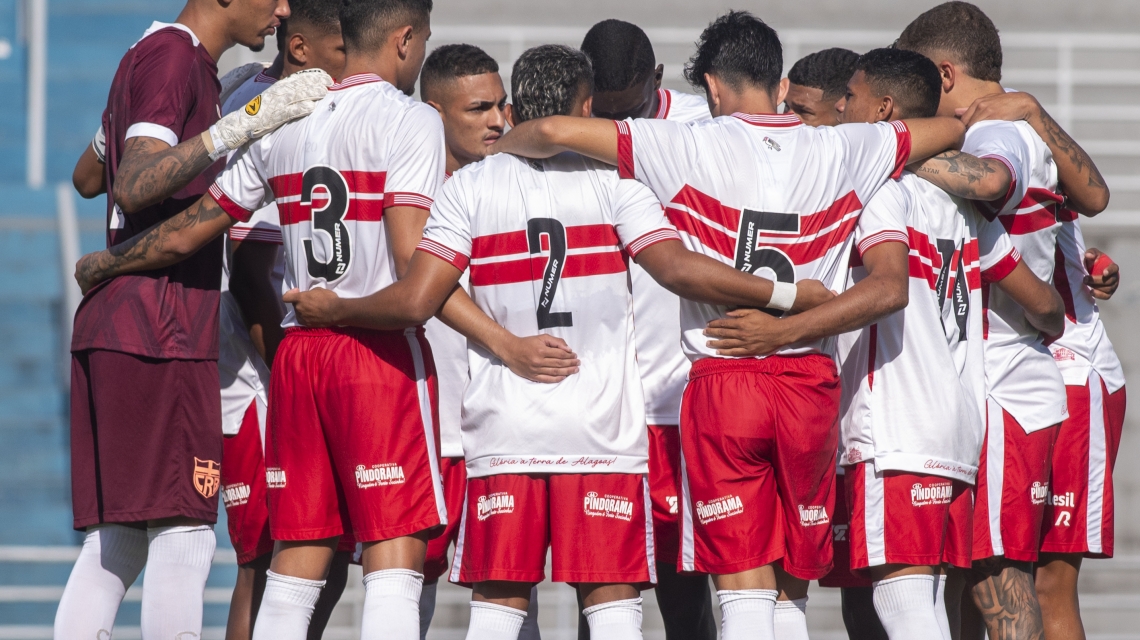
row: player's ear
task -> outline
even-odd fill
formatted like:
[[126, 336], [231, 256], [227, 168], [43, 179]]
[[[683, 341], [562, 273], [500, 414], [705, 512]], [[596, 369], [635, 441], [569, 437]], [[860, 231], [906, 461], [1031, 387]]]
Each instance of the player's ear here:
[[719, 115], [719, 107], [721, 100], [720, 91], [720, 87], [716, 77], [711, 74], [707, 73], [704, 76], [707, 100], [710, 106], [710, 110], [714, 116]]
[[938, 66], [942, 81], [943, 93], [948, 93], [952, 90], [956, 83], [958, 72], [954, 64], [950, 61], [944, 60]]
[[401, 59], [405, 59], [409, 56], [414, 29], [411, 25], [409, 25], [396, 30], [392, 36], [396, 44], [398, 54]]
[[654, 74], [654, 85], [655, 89], [660, 89], [663, 78], [664, 68], [664, 64], [659, 64], [656, 68]]
[[516, 126], [515, 117], [513, 111], [513, 107], [510, 103], [504, 104], [504, 115], [505, 119], [509, 126], [513, 128]]
[[887, 95], [882, 98], [880, 104], [876, 117], [876, 122], [891, 121], [894, 117], [895, 105], [891, 96]]
[[777, 96], [775, 96], [774, 104], [778, 105], [785, 101], [790, 85], [790, 81], [786, 76], [780, 80], [777, 91]]
[[580, 111], [579, 116], [589, 118], [592, 114], [592, 101], [593, 97], [589, 95], [583, 103]]
[[308, 62], [307, 57], [308, 49], [307, 42], [302, 34], [298, 33], [289, 34], [286, 50], [294, 65], [303, 67]]

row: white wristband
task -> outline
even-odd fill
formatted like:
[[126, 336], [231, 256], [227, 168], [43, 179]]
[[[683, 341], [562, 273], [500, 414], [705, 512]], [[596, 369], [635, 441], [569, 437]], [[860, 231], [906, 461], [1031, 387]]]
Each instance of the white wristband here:
[[797, 294], [797, 286], [794, 284], [774, 281], [772, 295], [766, 307], [783, 311], [789, 311], [794, 305]]
[[211, 143], [214, 148], [209, 154], [210, 160], [215, 161], [227, 155], [229, 151], [224, 141], [218, 133], [216, 125], [212, 125], [206, 133], [210, 138]]

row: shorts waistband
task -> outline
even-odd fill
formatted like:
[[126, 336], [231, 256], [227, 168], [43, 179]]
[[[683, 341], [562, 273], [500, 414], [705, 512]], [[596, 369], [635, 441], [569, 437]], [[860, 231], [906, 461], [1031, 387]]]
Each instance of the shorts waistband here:
[[422, 325], [400, 330], [376, 330], [353, 327], [329, 327], [317, 328], [298, 326], [285, 328], [285, 332], [287, 336], [302, 338], [313, 337], [346, 336], [360, 339], [393, 338], [401, 337], [409, 334], [424, 335], [424, 329]]
[[790, 356], [773, 355], [762, 358], [730, 358], [706, 357], [693, 362], [689, 375], [690, 380], [709, 375], [740, 372], [751, 373], [779, 373], [794, 370], [814, 369], [820, 367], [826, 367], [834, 373], [835, 365], [831, 358], [825, 355], [813, 353], [804, 355]]

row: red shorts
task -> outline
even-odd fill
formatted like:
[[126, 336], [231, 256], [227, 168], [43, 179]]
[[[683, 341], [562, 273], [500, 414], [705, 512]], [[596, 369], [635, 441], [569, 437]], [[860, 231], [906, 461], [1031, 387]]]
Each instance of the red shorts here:
[[795, 357], [774, 356], [763, 359], [701, 359], [693, 364], [683, 400], [681, 422], [684, 491], [681, 570], [717, 574], [735, 573], [783, 560], [783, 569], [798, 578], [810, 580], [824, 577], [832, 567], [832, 536], [829, 517], [834, 501], [835, 458], [838, 441], [839, 380], [833, 360], [820, 354]]
[[975, 561], [1001, 555], [1013, 561], [1032, 562], [1037, 561], [1042, 520], [1048, 496], [1052, 451], [1059, 429], [1053, 426], [1027, 435], [1016, 419], [991, 399], [987, 399], [987, 429], [979, 465], [973, 521], [974, 533], [972, 556]]
[[876, 472], [873, 462], [863, 462], [847, 468], [845, 479], [847, 501], [850, 506], [850, 526], [849, 531], [851, 568], [857, 571], [888, 564], [919, 566], [939, 566], [945, 561], [947, 547], [961, 548], [968, 545], [972, 533], [968, 520], [951, 519], [952, 503], [965, 497], [969, 501], [969, 488], [965, 483], [938, 476], [894, 471]]
[[442, 535], [429, 541], [424, 567], [424, 583], [434, 583], [447, 572], [448, 564], [447, 552], [450, 545], [458, 539], [459, 527], [462, 517], [466, 486], [466, 471], [464, 458], [458, 457], [441, 458], [440, 470], [446, 505], [448, 522]]
[[[818, 581], [820, 586], [832, 588], [843, 588], [872, 587], [872, 581], [851, 571], [850, 550], [850, 517], [845, 490], [836, 490], [835, 504], [831, 519], [834, 556], [834, 565], [831, 571]], [[843, 474], [837, 474], [836, 482], [841, 489], [843, 486]]]
[[275, 540], [316, 540], [350, 533], [360, 542], [387, 540], [442, 526], [448, 520], [439, 474], [436, 386], [430, 348], [421, 328], [387, 332], [347, 329], [289, 329], [281, 343], [272, 370], [266, 456], [271, 532]]
[[1097, 373], [1091, 370], [1086, 386], [1066, 386], [1069, 417], [1060, 427], [1053, 455], [1050, 499], [1045, 505], [1041, 551], [1049, 553], [1079, 553], [1091, 558], [1112, 558], [1114, 550], [1114, 499], [1112, 475], [1119, 447], [1126, 405], [1125, 387], [1110, 394]]
[[220, 383], [216, 360], [162, 360], [107, 350], [85, 350], [72, 353], [71, 384], [71, 464], [74, 529], [105, 523], [134, 523], [179, 516], [216, 523], [222, 452]]
[[569, 474], [527, 475], [505, 474], [468, 479], [464, 513], [450, 579], [454, 582], [470, 584], [492, 580], [537, 583], [545, 579], [547, 548], [551, 548], [553, 581], [571, 583], [623, 583], [647, 585], [656, 581], [649, 487], [644, 476], [635, 474]]
[[221, 471], [221, 497], [226, 510], [230, 538], [236, 552], [238, 564], [243, 565], [273, 551], [273, 541], [270, 535], [268, 505], [259, 402], [255, 399], [248, 407], [237, 435], [225, 438], [223, 448], [223, 461]]
[[649, 479], [657, 562], [674, 564], [678, 562], [680, 550], [680, 528], [679, 501], [681, 481], [681, 449], [679, 427], [671, 425], [648, 425], [649, 445]]

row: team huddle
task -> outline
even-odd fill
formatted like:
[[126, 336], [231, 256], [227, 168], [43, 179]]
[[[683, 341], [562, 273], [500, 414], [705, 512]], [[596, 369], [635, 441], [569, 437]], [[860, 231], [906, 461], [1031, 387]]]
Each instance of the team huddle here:
[[[71, 405], [74, 526], [87, 534], [56, 615], [55, 638], [109, 638], [123, 596], [145, 566], [141, 631], [147, 640], [199, 637], [220, 496], [239, 565], [226, 639], [289, 640], [321, 637], [353, 561], [364, 566], [363, 638], [426, 639], [440, 578], [472, 588], [469, 640], [539, 639], [535, 585], [549, 577], [578, 589], [580, 638], [627, 640], [642, 638], [642, 591], [654, 588], [669, 640], [718, 638], [710, 575], [725, 640], [807, 639], [807, 584], [840, 588], [850, 638], [1084, 638], [1075, 594], [1081, 559], [1113, 555], [1112, 475], [1125, 409], [1125, 379], [1096, 307], [1119, 286], [1118, 266], [1084, 242], [1078, 217], [1104, 211], [1110, 193], [1093, 161], [1031, 96], [1001, 86], [1002, 49], [995, 25], [973, 4], [948, 1], [918, 16], [891, 45], [862, 54], [831, 48], [795, 62], [786, 78], [778, 33], [748, 12], [728, 11], [703, 30], [684, 76], [703, 97], [666, 89], [647, 34], [631, 23], [608, 19], [591, 27], [579, 49], [553, 44], [528, 49], [512, 66], [509, 102], [496, 60], [474, 45], [444, 45], [427, 54], [432, 0], [190, 0], [175, 24], [155, 23], [122, 58], [97, 137], [77, 163], [73, 182], [85, 197], [107, 193], [107, 249], [82, 257], [75, 275], [85, 294], [74, 323]], [[276, 31], [278, 58], [216, 77], [219, 55], [237, 43], [257, 50]]]

